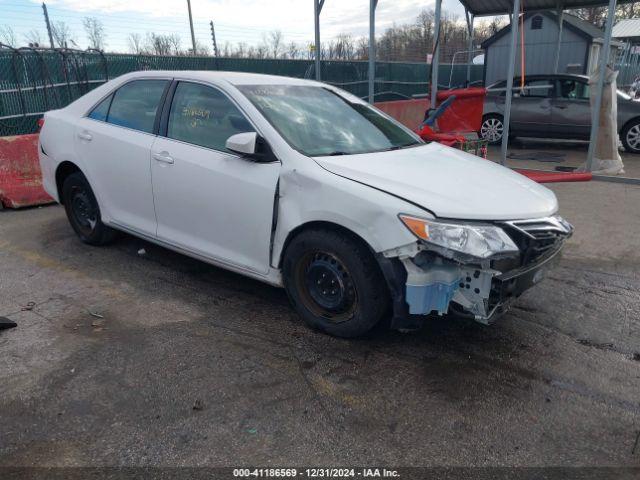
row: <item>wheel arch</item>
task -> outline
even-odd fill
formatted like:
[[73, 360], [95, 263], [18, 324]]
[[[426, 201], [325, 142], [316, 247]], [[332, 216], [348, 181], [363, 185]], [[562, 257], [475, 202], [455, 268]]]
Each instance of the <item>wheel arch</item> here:
[[78, 172], [84, 174], [77, 164], [67, 160], [61, 162], [57, 167], [55, 173], [55, 178], [56, 186], [59, 202], [64, 205], [63, 186], [64, 182], [67, 177], [72, 174]]
[[302, 232], [313, 229], [325, 229], [330, 230], [344, 234], [366, 246], [367, 250], [373, 255], [375, 256], [375, 251], [370, 244], [362, 236], [350, 229], [344, 226], [334, 222], [322, 220], [315, 220], [313, 221], [309, 221], [299, 225], [289, 232], [284, 242], [278, 258], [277, 267], [281, 270], [286, 253], [288, 247], [293, 239]]
[[618, 133], [621, 135], [624, 130], [633, 123], [640, 123], [640, 115], [633, 117], [628, 120], [620, 127], [619, 128]]

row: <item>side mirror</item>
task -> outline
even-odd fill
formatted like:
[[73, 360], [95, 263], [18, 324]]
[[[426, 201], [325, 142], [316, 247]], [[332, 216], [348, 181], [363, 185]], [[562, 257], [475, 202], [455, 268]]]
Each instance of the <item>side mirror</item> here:
[[225, 145], [228, 150], [243, 155], [252, 156], [256, 154], [256, 145], [258, 137], [257, 132], [247, 132], [235, 134], [228, 138]]
[[278, 160], [275, 156], [266, 140], [255, 132], [245, 132], [232, 135], [227, 140], [225, 146], [230, 151], [249, 158], [258, 163], [272, 163]]

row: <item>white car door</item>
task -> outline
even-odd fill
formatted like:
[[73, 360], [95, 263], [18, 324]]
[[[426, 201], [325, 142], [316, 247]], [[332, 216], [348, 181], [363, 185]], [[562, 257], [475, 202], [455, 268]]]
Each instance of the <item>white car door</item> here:
[[259, 163], [227, 151], [225, 145], [227, 138], [235, 134], [256, 130], [232, 100], [219, 90], [207, 85], [182, 81], [177, 84], [166, 120], [166, 136], [158, 136], [152, 148], [152, 178], [159, 239], [222, 263], [261, 274], [268, 273], [270, 261], [270, 245], [274, 200], [280, 168], [280, 162]]
[[83, 160], [89, 180], [97, 196], [105, 220], [150, 236], [156, 236], [156, 222], [151, 181], [150, 158], [151, 147], [155, 139], [154, 128], [156, 124], [156, 116], [165, 90], [169, 84], [169, 80], [148, 79], [128, 82], [94, 108], [87, 117], [80, 119], [76, 131], [76, 150]]

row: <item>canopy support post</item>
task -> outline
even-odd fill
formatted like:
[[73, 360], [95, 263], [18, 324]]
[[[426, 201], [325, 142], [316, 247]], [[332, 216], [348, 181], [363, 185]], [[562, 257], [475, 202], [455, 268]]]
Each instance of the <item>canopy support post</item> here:
[[610, 0], [609, 3], [604, 35], [604, 41], [600, 52], [598, 69], [600, 73], [598, 80], [595, 101], [591, 115], [591, 127], [589, 145], [587, 159], [587, 171], [593, 171], [593, 164], [595, 151], [599, 130], [600, 109], [602, 104], [602, 99], [605, 80], [606, 67], [609, 61], [612, 30], [617, 0]]
[[369, 48], [368, 71], [368, 97], [369, 103], [373, 104], [375, 97], [375, 63], [376, 59], [375, 28], [375, 13], [378, 1], [379, 0], [370, 0], [369, 38]]
[[469, 40], [468, 43], [468, 56], [467, 61], [466, 82], [465, 86], [468, 87], [471, 82], [471, 65], [473, 60], [474, 46], [474, 17], [473, 13], [469, 13], [467, 8], [465, 8], [465, 15], [467, 23], [468, 35]]
[[441, 10], [442, 0], [435, 0], [435, 7], [434, 30], [434, 45], [433, 56], [431, 60], [431, 79], [430, 109], [436, 108], [437, 104], [439, 57], [440, 48], [439, 44], [440, 30]]
[[564, 10], [562, 4], [558, 2], [557, 10], [557, 14], [559, 30], [557, 39], [555, 56], [554, 73], [557, 74], [558, 72], [560, 59], [561, 47], [561, 43], [563, 31], [564, 15]]
[[321, 68], [320, 57], [321, 53], [320, 34], [320, 14], [325, 0], [314, 0], [314, 16], [315, 38], [315, 77], [317, 81], [321, 81]]
[[509, 128], [511, 112], [511, 108], [513, 93], [513, 83], [515, 71], [516, 52], [519, 26], [520, 0], [514, 0], [513, 11], [511, 17], [511, 38], [507, 72], [505, 98], [503, 126], [503, 134], [501, 142], [501, 151], [500, 162], [503, 166], [506, 162], [509, 133]]

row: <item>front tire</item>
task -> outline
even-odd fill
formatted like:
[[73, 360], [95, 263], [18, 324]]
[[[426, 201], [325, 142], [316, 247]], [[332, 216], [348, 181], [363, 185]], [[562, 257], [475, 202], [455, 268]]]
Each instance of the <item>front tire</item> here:
[[620, 135], [620, 139], [626, 152], [638, 154], [640, 153], [640, 119], [632, 121], [624, 127]]
[[501, 143], [504, 129], [504, 121], [502, 116], [497, 114], [488, 114], [483, 117], [479, 136], [490, 144], [493, 145], [497, 145]]
[[104, 245], [113, 241], [116, 236], [116, 231], [108, 227], [102, 223], [98, 204], [94, 194], [85, 176], [79, 172], [71, 173], [64, 181], [62, 191], [63, 200], [67, 216], [72, 227], [82, 242], [92, 245]]
[[384, 278], [372, 253], [362, 241], [349, 234], [326, 229], [311, 229], [298, 234], [291, 242], [286, 250], [283, 263], [283, 278], [286, 291], [295, 309], [310, 327], [335, 336], [349, 338], [361, 336], [371, 330], [389, 311], [389, 294]]

